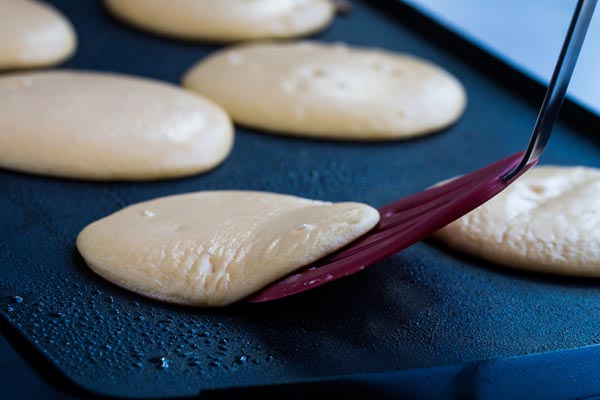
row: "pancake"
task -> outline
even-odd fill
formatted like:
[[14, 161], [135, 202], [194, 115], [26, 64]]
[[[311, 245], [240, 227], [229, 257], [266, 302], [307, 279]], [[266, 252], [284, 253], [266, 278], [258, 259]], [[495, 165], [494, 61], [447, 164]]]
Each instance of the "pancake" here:
[[373, 228], [380, 218], [377, 210], [361, 203], [329, 203], [273, 193], [236, 191], [206, 191], [160, 198], [130, 206], [87, 226], [77, 237], [77, 247], [89, 267], [102, 277], [120, 286], [145, 296], [173, 303], [205, 307], [226, 305], [242, 299], [300, 267], [305, 266], [346, 245]]
[[533, 168], [498, 195], [468, 214], [437, 232], [434, 236], [451, 247], [503, 266], [544, 273], [589, 277], [600, 277], [600, 213], [597, 208], [600, 203], [600, 169], [580, 167], [539, 166]]
[[0, 77], [0, 166], [20, 171], [63, 177], [100, 180], [144, 180], [183, 176], [207, 171], [222, 162], [232, 148], [233, 130], [230, 119], [220, 107], [201, 96], [173, 85], [151, 80], [114, 74], [66, 71], [9, 74]]
[[308, 42], [294, 43], [258, 43], [226, 48], [202, 60], [190, 69], [183, 78], [183, 85], [214, 100], [225, 109], [236, 123], [279, 134], [347, 140], [383, 140], [408, 138], [438, 131], [455, 122], [463, 113], [466, 103], [465, 91], [459, 81], [443, 69], [416, 57], [377, 50]]

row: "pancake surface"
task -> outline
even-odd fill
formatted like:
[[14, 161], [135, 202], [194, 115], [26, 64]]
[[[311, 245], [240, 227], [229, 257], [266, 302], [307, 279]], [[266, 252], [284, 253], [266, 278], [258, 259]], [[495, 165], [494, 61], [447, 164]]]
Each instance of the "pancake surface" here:
[[546, 273], [591, 277], [600, 277], [600, 214], [598, 206], [600, 202], [600, 170], [592, 168], [543, 166], [533, 168], [497, 196], [470, 213], [440, 230], [434, 235], [451, 247], [504, 266]]
[[380, 220], [378, 211], [361, 203], [328, 203], [272, 193], [233, 191], [207, 191], [166, 197], [132, 205], [87, 226], [77, 237], [77, 247], [90, 268], [109, 281], [145, 296], [179, 304], [199, 306], [223, 306], [242, 299], [272, 282], [342, 247], [368, 231]]
[[75, 51], [76, 37], [72, 25], [65, 17], [52, 7], [40, 2], [29, 0], [0, 0], [0, 69], [8, 69], [41, 67], [55, 65], [69, 57]]
[[233, 128], [228, 116], [220, 107], [196, 94], [166, 83], [122, 75], [88, 72], [56, 71], [52, 72], [23, 73], [0, 76], [0, 166], [21, 171], [64, 177], [106, 180], [142, 180], [181, 176], [202, 172], [213, 168], [225, 158], [231, 149], [233, 138]]
[[466, 104], [466, 94], [460, 82], [446, 71], [426, 61], [410, 56], [375, 50], [309, 42], [294, 43], [263, 43], [242, 45], [218, 51], [191, 68], [183, 78], [184, 85], [214, 100], [226, 109], [236, 123], [277, 133], [337, 139], [376, 140], [406, 138], [434, 132], [454, 123], [463, 112]]
[[325, 28], [334, 17], [334, 6], [332, 0], [168, 0], [105, 0], [106, 7], [119, 18], [140, 28], [168, 36], [186, 39], [222, 42], [263, 39], [268, 38], [287, 38], [307, 35]]

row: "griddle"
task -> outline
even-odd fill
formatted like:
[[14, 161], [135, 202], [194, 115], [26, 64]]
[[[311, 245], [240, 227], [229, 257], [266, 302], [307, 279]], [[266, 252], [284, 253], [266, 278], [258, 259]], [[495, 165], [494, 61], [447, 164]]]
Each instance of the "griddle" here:
[[[207, 309], [173, 306], [143, 298], [112, 285], [89, 271], [75, 247], [75, 237], [85, 225], [130, 204], [162, 196], [193, 191], [235, 189], [271, 191], [330, 201], [355, 200], [378, 206], [415, 192], [441, 180], [478, 168], [525, 147], [543, 92], [542, 86], [395, 1], [354, 1], [351, 14], [337, 17], [333, 25], [314, 40], [383, 48], [418, 55], [446, 68], [463, 82], [470, 98], [467, 111], [457, 124], [439, 133], [408, 141], [357, 143], [284, 137], [237, 127], [234, 150], [224, 164], [208, 174], [157, 182], [102, 183], [51, 178], [0, 170], [0, 313], [3, 331], [18, 338], [19, 345], [34, 353], [45, 374], [67, 383], [85, 396], [146, 397], [192, 396], [218, 389], [251, 394], [250, 387], [289, 384], [304, 386], [365, 374], [390, 373], [583, 347], [600, 343], [600, 282], [514, 271], [454, 252], [434, 242], [424, 241], [356, 275], [294, 297], [263, 304], [240, 303], [226, 308]], [[98, 1], [53, 0], [74, 24], [80, 40], [77, 54], [60, 68], [110, 71], [131, 74], [177, 83], [188, 66], [221, 47], [166, 39], [127, 27], [109, 16]], [[599, 118], [570, 102], [565, 109], [541, 164], [600, 166]]]

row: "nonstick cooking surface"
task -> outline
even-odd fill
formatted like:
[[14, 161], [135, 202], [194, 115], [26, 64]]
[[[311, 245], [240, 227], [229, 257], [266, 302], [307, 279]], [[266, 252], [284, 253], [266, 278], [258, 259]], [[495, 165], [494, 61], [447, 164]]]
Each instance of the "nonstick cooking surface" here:
[[[139, 297], [94, 276], [75, 249], [75, 237], [85, 225], [130, 204], [161, 196], [200, 190], [242, 189], [271, 191], [330, 201], [354, 200], [379, 206], [417, 191], [443, 179], [471, 171], [525, 147], [538, 107], [524, 98], [521, 88], [511, 86], [419, 31], [405, 26], [402, 16], [383, 11], [371, 2], [354, 0], [352, 14], [338, 17], [332, 27], [315, 40], [380, 47], [421, 56], [448, 69], [465, 84], [470, 99], [465, 116], [452, 128], [430, 136], [404, 142], [362, 143], [322, 141], [271, 135], [237, 127], [234, 151], [223, 165], [206, 175], [160, 182], [100, 183], [49, 178], [0, 170], [0, 316], [59, 371], [83, 389], [102, 394], [128, 397], [193, 395], [207, 389], [306, 381], [342, 375], [420, 368], [591, 345], [600, 342], [600, 289], [598, 281], [544, 276], [508, 270], [454, 252], [432, 242], [422, 242], [361, 273], [295, 297], [264, 304], [241, 304], [219, 309], [201, 309], [173, 306]], [[127, 73], [176, 82], [190, 65], [219, 47], [165, 39], [127, 27], [106, 14], [99, 3], [76, 0], [54, 1], [75, 25], [80, 40], [77, 55], [62, 67]], [[592, 135], [598, 131], [562, 125], [558, 126], [541, 163], [600, 167], [600, 143]]]

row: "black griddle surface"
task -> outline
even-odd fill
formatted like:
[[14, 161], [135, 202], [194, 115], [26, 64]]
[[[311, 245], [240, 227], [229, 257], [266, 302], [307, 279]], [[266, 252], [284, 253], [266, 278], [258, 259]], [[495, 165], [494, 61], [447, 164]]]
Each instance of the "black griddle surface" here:
[[[527, 94], [494, 75], [402, 23], [402, 16], [382, 11], [369, 2], [356, 0], [351, 15], [338, 17], [332, 27], [315, 40], [379, 47], [419, 55], [449, 70], [465, 84], [470, 99], [466, 114], [455, 126], [437, 134], [404, 142], [370, 143], [333, 142], [275, 136], [237, 127], [234, 151], [223, 165], [207, 174], [185, 179], [140, 183], [97, 183], [49, 178], [0, 170], [0, 316], [63, 375], [81, 388], [99, 394], [128, 397], [195, 395], [201, 390], [320, 380], [335, 376], [422, 368], [592, 345], [600, 341], [600, 290], [598, 281], [536, 275], [508, 270], [455, 253], [429, 242], [420, 243], [364, 272], [299, 296], [264, 304], [241, 304], [219, 309], [200, 309], [171, 306], [136, 296], [99, 278], [87, 268], [75, 248], [75, 237], [85, 225], [130, 204], [161, 196], [201, 190], [232, 189], [263, 190], [331, 201], [352, 200], [379, 206], [422, 189], [438, 181], [476, 169], [525, 147], [538, 107], [526, 99]], [[72, 0], [52, 1], [74, 22], [79, 38], [78, 54], [61, 68], [113, 71], [149, 77], [177, 83], [188, 66], [220, 47], [165, 39], [132, 29], [106, 15], [100, 3]], [[600, 167], [600, 144], [594, 130], [563, 124], [558, 126], [541, 163]]]

